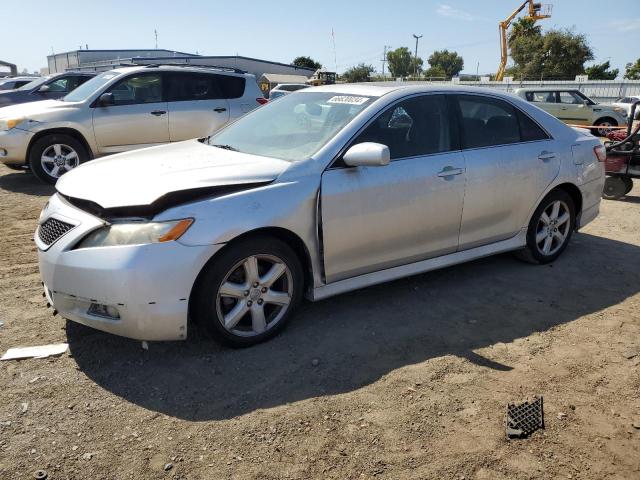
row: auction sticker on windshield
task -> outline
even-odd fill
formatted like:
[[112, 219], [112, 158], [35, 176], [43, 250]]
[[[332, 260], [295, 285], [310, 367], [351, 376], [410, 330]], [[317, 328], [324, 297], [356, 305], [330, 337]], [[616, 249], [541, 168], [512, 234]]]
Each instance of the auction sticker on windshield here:
[[369, 97], [351, 96], [334, 96], [326, 102], [329, 103], [338, 104], [361, 105], [365, 103], [369, 100]]

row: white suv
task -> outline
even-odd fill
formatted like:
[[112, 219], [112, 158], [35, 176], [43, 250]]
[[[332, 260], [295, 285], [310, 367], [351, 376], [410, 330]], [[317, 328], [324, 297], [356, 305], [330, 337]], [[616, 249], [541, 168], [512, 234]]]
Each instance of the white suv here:
[[170, 65], [151, 65], [120, 68], [99, 74], [59, 100], [49, 100], [0, 108], [0, 161], [12, 167], [29, 166], [37, 177], [48, 183], [55, 183], [60, 176], [87, 160], [107, 154], [210, 135], [230, 121], [239, 117], [267, 101], [259, 89], [254, 76], [237, 70]]

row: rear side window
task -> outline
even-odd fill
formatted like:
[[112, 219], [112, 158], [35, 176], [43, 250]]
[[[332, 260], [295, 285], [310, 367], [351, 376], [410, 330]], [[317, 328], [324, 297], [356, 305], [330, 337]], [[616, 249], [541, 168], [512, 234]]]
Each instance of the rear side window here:
[[223, 98], [230, 99], [239, 98], [244, 95], [246, 79], [243, 77], [239, 77], [228, 75], [214, 75], [217, 79], [218, 86], [222, 94]]
[[195, 73], [172, 73], [167, 75], [167, 100], [171, 102], [182, 101], [207, 100], [224, 98], [218, 87], [215, 75]]
[[556, 97], [555, 92], [547, 91], [536, 91], [534, 92], [526, 92], [526, 97], [527, 101], [537, 103], [556, 103]]
[[523, 142], [531, 141], [544, 140], [549, 139], [549, 137], [545, 131], [539, 126], [528, 116], [522, 112], [516, 109], [520, 125], [521, 138]]
[[521, 141], [519, 121], [515, 108], [508, 103], [498, 99], [469, 95], [459, 95], [458, 99], [462, 120], [464, 147], [469, 148], [475, 148], [516, 143]]
[[389, 147], [392, 160], [431, 154], [449, 151], [453, 149], [452, 135], [445, 97], [441, 95], [426, 95], [406, 100], [391, 107], [374, 120], [357, 138], [352, 144], [367, 142], [381, 143]]

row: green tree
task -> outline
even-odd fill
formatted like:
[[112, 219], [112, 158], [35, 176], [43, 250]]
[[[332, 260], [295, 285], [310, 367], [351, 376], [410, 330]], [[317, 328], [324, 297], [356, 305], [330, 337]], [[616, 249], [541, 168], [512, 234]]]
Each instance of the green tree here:
[[600, 64], [595, 64], [586, 68], [584, 72], [588, 75], [589, 79], [600, 80], [614, 80], [618, 75], [620, 69], [614, 69], [610, 70], [610, 61], [606, 61]]
[[628, 63], [626, 66], [624, 78], [632, 80], [640, 80], [640, 58], [634, 63]]
[[429, 57], [428, 62], [432, 69], [437, 68], [444, 72], [444, 76], [451, 78], [457, 75], [464, 67], [464, 59], [454, 51], [450, 52], [446, 50], [436, 51]]
[[427, 78], [446, 78], [447, 76], [446, 72], [443, 70], [441, 66], [437, 65], [429, 68], [423, 72], [423, 76]]
[[593, 59], [593, 52], [583, 34], [577, 34], [570, 30], [550, 30], [543, 34], [541, 29], [526, 19], [517, 21], [509, 36], [508, 43], [514, 66], [509, 69], [511, 74], [522, 78], [572, 78], [585, 72], [584, 63]]
[[315, 70], [321, 69], [322, 65], [314, 60], [310, 57], [306, 56], [298, 56], [292, 61], [292, 65], [299, 67], [308, 68]]
[[376, 70], [372, 65], [366, 65], [365, 63], [361, 63], [357, 65], [350, 68], [344, 72], [341, 76], [346, 82], [350, 83], [361, 82], [365, 82], [369, 81], [369, 75]]
[[[387, 53], [387, 59], [389, 66], [389, 71], [393, 77], [405, 77], [413, 74], [415, 70], [415, 64], [413, 56], [407, 47], [401, 47]], [[420, 72], [424, 61], [419, 57], [417, 59], [418, 72]]]

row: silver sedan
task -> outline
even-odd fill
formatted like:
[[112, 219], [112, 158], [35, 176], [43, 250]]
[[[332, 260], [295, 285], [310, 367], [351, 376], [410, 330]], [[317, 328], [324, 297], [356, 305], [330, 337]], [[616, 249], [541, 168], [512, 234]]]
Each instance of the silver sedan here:
[[111, 333], [146, 340], [186, 339], [189, 318], [219, 340], [234, 346], [247, 346], [266, 340], [281, 331], [304, 296], [313, 300], [510, 250], [535, 263], [551, 263], [565, 250], [573, 232], [597, 217], [604, 178], [604, 150], [596, 138], [576, 131], [524, 100], [493, 91], [470, 88], [396, 86], [333, 85], [306, 89], [286, 96], [247, 115], [211, 137], [126, 153], [84, 164], [62, 177], [41, 216], [36, 236], [41, 274], [48, 300], [64, 317]]

